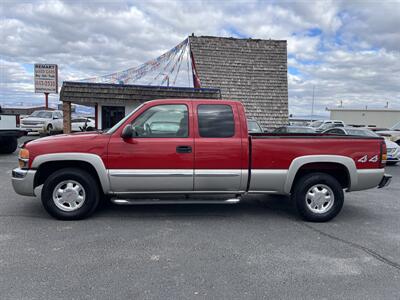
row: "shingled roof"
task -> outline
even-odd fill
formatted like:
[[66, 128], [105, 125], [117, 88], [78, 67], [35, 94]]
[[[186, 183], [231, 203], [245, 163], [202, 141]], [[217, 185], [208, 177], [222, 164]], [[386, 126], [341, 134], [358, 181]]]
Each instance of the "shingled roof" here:
[[288, 123], [288, 95], [287, 72], [287, 56], [286, 41], [278, 40], [242, 39], [200, 36], [202, 37], [189, 36], [190, 45], [202, 87], [209, 88], [220, 88], [222, 98], [227, 99], [240, 100], [245, 105], [247, 113], [250, 117], [257, 119], [266, 128], [274, 128]]
[[197, 89], [193, 88], [177, 87], [150, 86], [134, 85], [112, 84], [95, 83], [73, 82], [64, 81], [60, 93], [60, 101], [65, 101], [85, 105], [93, 105], [97, 103], [106, 101], [115, 104], [125, 104], [126, 101], [138, 101], [142, 102], [157, 99], [180, 98], [213, 99], [221, 99], [220, 89], [206, 88]]

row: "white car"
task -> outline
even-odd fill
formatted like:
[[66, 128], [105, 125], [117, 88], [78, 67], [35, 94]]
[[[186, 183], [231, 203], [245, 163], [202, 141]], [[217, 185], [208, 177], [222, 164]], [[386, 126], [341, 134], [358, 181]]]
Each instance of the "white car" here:
[[[343, 135], [369, 136], [377, 137], [381, 137], [381, 136], [374, 132], [368, 129], [364, 128], [343, 127], [341, 128], [332, 128], [325, 131], [323, 133]], [[387, 165], [393, 165], [397, 164], [400, 160], [400, 146], [396, 143], [391, 141], [387, 138], [385, 138], [385, 140], [387, 151]]]
[[72, 132], [87, 131], [93, 131], [95, 128], [95, 122], [93, 119], [85, 117], [76, 117], [71, 119], [71, 130]]
[[[85, 117], [72, 117], [71, 122], [71, 131], [73, 132], [86, 131], [93, 131], [95, 128], [95, 122], [93, 119]], [[43, 130], [46, 134], [51, 135], [57, 133], [62, 133], [63, 131], [63, 120], [62, 118], [60, 119], [56, 119], [45, 122], [43, 126]]]
[[50, 122], [54, 123], [57, 122], [61, 122], [62, 125], [62, 112], [60, 111], [38, 110], [39, 111], [34, 111], [32, 114], [27, 117], [23, 118], [20, 123], [20, 128], [25, 130], [28, 132], [32, 132], [43, 133], [48, 129], [44, 126]]
[[400, 122], [397, 123], [389, 129], [387, 130], [376, 131], [376, 133], [377, 133], [383, 136], [388, 137], [391, 141], [396, 142], [399, 146], [400, 144]]
[[311, 127], [317, 132], [322, 132], [331, 128], [338, 127], [345, 127], [345, 123], [343, 121], [337, 120], [321, 120], [319, 121], [315, 121], [310, 124], [310, 128]]

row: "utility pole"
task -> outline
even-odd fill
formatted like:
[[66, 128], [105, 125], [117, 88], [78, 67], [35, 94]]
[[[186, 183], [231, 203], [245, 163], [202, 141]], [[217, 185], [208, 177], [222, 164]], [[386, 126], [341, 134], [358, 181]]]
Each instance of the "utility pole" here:
[[311, 117], [312, 122], [313, 121], [314, 111], [315, 95], [315, 85], [313, 85], [312, 101]]

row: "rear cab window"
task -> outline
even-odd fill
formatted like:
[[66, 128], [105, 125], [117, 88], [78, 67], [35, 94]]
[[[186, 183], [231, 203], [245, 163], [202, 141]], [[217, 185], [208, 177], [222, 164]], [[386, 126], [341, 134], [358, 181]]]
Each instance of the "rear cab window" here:
[[235, 123], [234, 114], [231, 106], [224, 104], [200, 104], [197, 108], [198, 122], [199, 136], [205, 138], [229, 138], [235, 136]]

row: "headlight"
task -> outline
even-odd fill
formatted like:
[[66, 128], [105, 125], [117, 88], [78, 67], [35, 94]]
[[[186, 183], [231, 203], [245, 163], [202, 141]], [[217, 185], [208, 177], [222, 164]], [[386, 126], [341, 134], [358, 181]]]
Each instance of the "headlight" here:
[[29, 165], [29, 151], [27, 149], [23, 148], [22, 148], [19, 153], [18, 161], [20, 169], [27, 169]]

